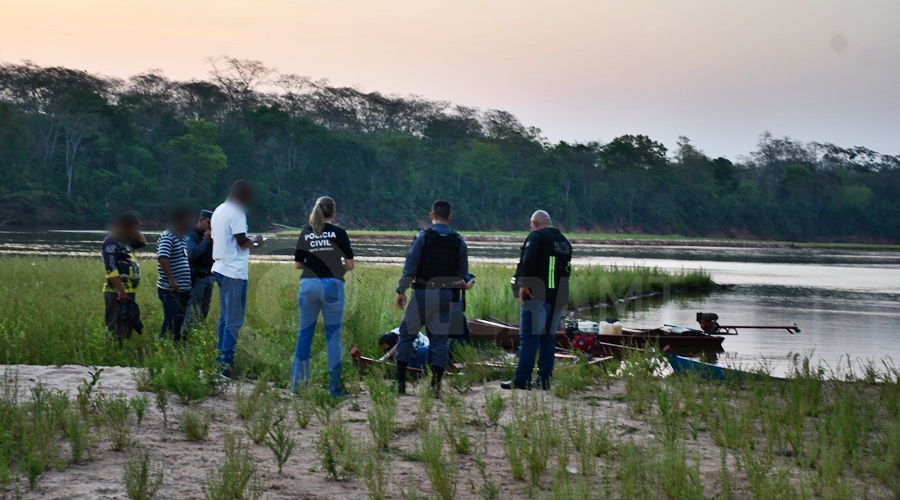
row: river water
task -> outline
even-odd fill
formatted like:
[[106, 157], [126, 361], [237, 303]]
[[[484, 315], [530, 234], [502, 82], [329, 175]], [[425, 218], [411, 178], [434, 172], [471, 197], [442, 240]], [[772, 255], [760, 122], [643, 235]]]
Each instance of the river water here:
[[[834, 368], [849, 358], [854, 364], [867, 360], [881, 361], [890, 359], [900, 363], [900, 251], [798, 248], [735, 248], [575, 245], [575, 267], [585, 265], [653, 266], [674, 270], [703, 268], [717, 283], [735, 285], [732, 290], [645, 299], [604, 312], [606, 316], [616, 316], [628, 327], [655, 327], [666, 323], [694, 327], [696, 311], [719, 313], [721, 325], [798, 325], [802, 332], [793, 336], [784, 331], [744, 330], [737, 336], [727, 337], [723, 346], [726, 352], [720, 363], [745, 366], [765, 361], [777, 373], [785, 373], [793, 356], [812, 353], [814, 358]], [[0, 231], [0, 254], [39, 255], [97, 256], [103, 233], [98, 231]], [[354, 246], [360, 261], [379, 262], [402, 262], [409, 242], [400, 241], [355, 241]], [[470, 257], [474, 260], [514, 264], [518, 256], [518, 244], [470, 242]], [[256, 260], [288, 260], [293, 253], [295, 237], [272, 238]], [[148, 237], [152, 242], [157, 235], [150, 233]]]

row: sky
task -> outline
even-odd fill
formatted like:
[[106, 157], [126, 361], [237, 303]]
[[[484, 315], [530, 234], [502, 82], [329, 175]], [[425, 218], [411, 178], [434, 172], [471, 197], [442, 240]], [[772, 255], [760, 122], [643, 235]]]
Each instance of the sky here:
[[644, 134], [673, 148], [681, 135], [711, 155], [737, 158], [753, 150], [762, 131], [806, 141], [832, 142], [841, 146], [865, 146], [884, 153], [900, 155], [900, 0], [183, 0], [0, 0], [0, 61], [13, 62], [29, 59], [40, 65], [60, 65], [110, 76], [124, 77], [159, 68], [171, 79], [205, 78], [209, 69], [207, 57], [224, 55], [261, 61], [285, 74], [297, 74], [384, 93], [414, 94], [484, 109], [502, 109], [517, 115], [525, 125], [539, 127], [550, 141], [608, 141], [622, 134]]

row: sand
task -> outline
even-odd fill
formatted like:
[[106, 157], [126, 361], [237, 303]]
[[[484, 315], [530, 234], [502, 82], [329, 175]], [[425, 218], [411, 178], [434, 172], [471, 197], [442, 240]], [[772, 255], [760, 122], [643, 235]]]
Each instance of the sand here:
[[[169, 429], [164, 429], [162, 416], [153, 406], [153, 394], [146, 394], [151, 401], [142, 425], [133, 427], [132, 440], [149, 450], [153, 458], [164, 461], [165, 478], [157, 498], [203, 498], [203, 487], [207, 473], [221, 463], [224, 457], [222, 434], [229, 429], [242, 429], [242, 422], [236, 417], [234, 388], [230, 387], [223, 395], [211, 398], [197, 406], [215, 415], [208, 438], [199, 442], [188, 442], [171, 416], [185, 410], [185, 406], [173, 401], [170, 411]], [[298, 447], [279, 477], [271, 451], [264, 445], [251, 445], [265, 489], [264, 497], [274, 499], [321, 499], [336, 498], [351, 500], [366, 498], [366, 489], [361, 479], [339, 482], [326, 481], [314, 452], [314, 441], [320, 426], [315, 417], [308, 429], [300, 429], [292, 421], [292, 428], [298, 435]], [[70, 465], [64, 470], [50, 469], [41, 476], [35, 491], [28, 492], [24, 478], [19, 483], [25, 498], [58, 499], [102, 498], [126, 498], [122, 479], [123, 467], [129, 451], [113, 452], [105, 438], [92, 452], [93, 459], [81, 465]], [[620, 381], [609, 388], [573, 395], [568, 404], [582, 406], [587, 413], [604, 422], [616, 421], [614, 435], [620, 440], [644, 441], [653, 438], [648, 422], [626, 418], [624, 405], [619, 398], [625, 391]], [[527, 498], [526, 483], [512, 479], [502, 448], [502, 429], [493, 427], [481, 428], [470, 426], [469, 430], [475, 449], [486, 449], [486, 459], [491, 480], [502, 486], [501, 498]], [[89, 377], [90, 368], [79, 366], [33, 366], [20, 365], [7, 367], [13, 372], [17, 371], [23, 389], [39, 380], [49, 388], [62, 390], [74, 395], [81, 380]], [[697, 441], [688, 440], [689, 454], [699, 453], [701, 477], [708, 498], [718, 493], [720, 455], [708, 432], [701, 432]], [[395, 453], [393, 461], [394, 482], [389, 494], [389, 498], [403, 498], [410, 476], [422, 495], [430, 494], [430, 489], [422, 463], [405, 461]], [[471, 455], [458, 455], [457, 499], [475, 499], [482, 480]], [[105, 367], [100, 379], [103, 392], [137, 395], [130, 368]], [[344, 415], [353, 434], [369, 440], [370, 434], [365, 418], [370, 399], [363, 393], [357, 400], [358, 411], [349, 410], [350, 403], [345, 405]], [[400, 397], [396, 421], [403, 427], [411, 427], [417, 401], [416, 397]], [[485, 387], [476, 387], [465, 396], [470, 408], [485, 421], [483, 406]], [[395, 434], [391, 447], [412, 451], [418, 442], [418, 434]], [[552, 476], [548, 469], [541, 483], [542, 488], [549, 490]], [[749, 496], [736, 477], [738, 498]], [[500, 424], [510, 423], [511, 415], [507, 408]], [[728, 456], [729, 469], [734, 470], [734, 459]], [[551, 458], [547, 469], [555, 468], [555, 459]], [[63, 447], [63, 457], [68, 458], [68, 447]], [[498, 384], [492, 382], [486, 389], [496, 388]], [[554, 398], [554, 404], [559, 405], [562, 401]], [[504, 391], [504, 397], [509, 398], [511, 393]], [[572, 464], [577, 462], [573, 452]]]

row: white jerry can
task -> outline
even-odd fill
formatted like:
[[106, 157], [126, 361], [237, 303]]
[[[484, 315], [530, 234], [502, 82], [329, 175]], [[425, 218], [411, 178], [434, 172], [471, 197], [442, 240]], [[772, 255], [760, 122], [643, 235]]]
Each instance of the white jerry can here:
[[622, 324], [617, 320], [612, 320], [608, 319], [600, 322], [600, 333], [603, 335], [622, 335], [623, 331]]
[[598, 334], [600, 331], [599, 323], [591, 321], [578, 321], [578, 330], [585, 334]]

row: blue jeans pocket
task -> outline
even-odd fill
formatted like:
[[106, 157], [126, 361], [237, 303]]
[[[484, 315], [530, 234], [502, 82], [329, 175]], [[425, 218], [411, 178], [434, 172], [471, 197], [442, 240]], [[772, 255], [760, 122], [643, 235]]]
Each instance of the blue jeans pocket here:
[[324, 299], [327, 304], [334, 304], [342, 300], [343, 282], [336, 279], [324, 279], [322, 281]]

